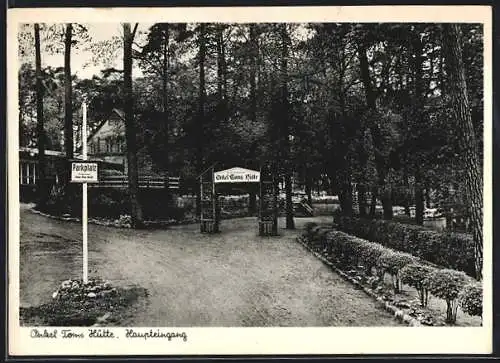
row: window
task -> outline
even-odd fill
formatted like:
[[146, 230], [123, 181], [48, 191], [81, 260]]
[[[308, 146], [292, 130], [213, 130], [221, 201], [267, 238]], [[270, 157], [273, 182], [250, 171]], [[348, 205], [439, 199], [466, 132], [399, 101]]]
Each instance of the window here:
[[30, 167], [32, 168], [31, 173], [31, 177], [30, 182], [31, 180], [30, 184], [36, 184], [37, 178], [37, 170], [36, 163], [30, 163]]
[[119, 153], [123, 153], [124, 151], [124, 141], [123, 137], [119, 136], [117, 139], [117, 152]]
[[20, 172], [19, 176], [20, 178], [20, 182], [22, 185], [35, 184], [36, 184], [37, 178], [37, 170], [36, 163], [32, 162], [21, 162], [20, 167]]
[[105, 139], [106, 147], [106, 151], [107, 153], [111, 153], [112, 151], [112, 144], [111, 139], [112, 138], [108, 137]]

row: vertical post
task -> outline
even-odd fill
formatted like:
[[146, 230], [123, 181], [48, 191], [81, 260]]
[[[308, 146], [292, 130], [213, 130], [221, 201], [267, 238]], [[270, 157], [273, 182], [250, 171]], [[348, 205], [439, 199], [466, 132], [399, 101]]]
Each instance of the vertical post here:
[[[88, 282], [88, 246], [87, 223], [87, 184], [85, 181], [82, 185], [82, 229], [83, 251], [83, 282], [86, 283]], [[83, 160], [86, 161], [87, 159], [87, 107], [85, 99], [82, 105], [83, 109], [82, 111], [83, 115], [82, 126], [82, 152]]]
[[213, 218], [213, 223], [214, 225], [213, 230], [214, 232], [218, 232], [218, 228], [219, 220], [218, 222], [217, 203], [217, 197], [215, 193], [215, 185], [214, 172], [214, 168], [212, 168], [212, 198]]
[[199, 176], [200, 188], [200, 232], [205, 232], [204, 226], [203, 215], [203, 174]]

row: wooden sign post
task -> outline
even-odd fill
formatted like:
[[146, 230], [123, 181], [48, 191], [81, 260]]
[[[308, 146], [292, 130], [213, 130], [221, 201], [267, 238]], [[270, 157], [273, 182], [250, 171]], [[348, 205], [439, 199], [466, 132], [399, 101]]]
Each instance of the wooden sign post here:
[[83, 110], [82, 133], [82, 157], [83, 161], [72, 162], [71, 169], [71, 182], [76, 183], [82, 183], [82, 233], [83, 255], [83, 282], [88, 283], [88, 233], [87, 229], [88, 223], [87, 200], [87, 182], [98, 182], [98, 164], [94, 162], [87, 162], [87, 106], [85, 101], [82, 105]]

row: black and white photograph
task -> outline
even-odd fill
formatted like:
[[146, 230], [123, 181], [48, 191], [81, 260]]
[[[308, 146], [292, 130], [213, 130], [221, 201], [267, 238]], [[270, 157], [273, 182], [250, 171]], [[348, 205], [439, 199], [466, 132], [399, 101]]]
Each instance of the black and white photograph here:
[[[169, 10], [141, 9], [118, 12], [66, 10], [64, 16], [49, 9], [33, 17], [11, 16], [9, 87], [17, 99], [9, 103], [9, 231], [9, 250], [11, 314], [18, 338], [45, 351], [56, 341], [80, 352], [120, 345], [114, 352], [132, 352], [132, 346], [144, 344], [147, 352], [187, 353], [189, 343], [210, 346], [195, 353], [213, 352], [232, 340], [213, 342], [215, 334], [248, 336], [241, 353], [272, 352], [272, 341], [259, 351], [259, 335], [278, 338], [271, 328], [293, 328], [296, 335], [323, 334], [311, 350], [328, 352], [359, 347], [353, 353], [372, 350], [358, 346], [365, 330], [373, 341], [381, 334], [441, 339], [445, 327], [448, 343], [429, 342], [433, 351], [467, 349], [454, 334], [471, 333], [472, 352], [489, 352], [491, 328], [491, 196], [491, 111], [491, 9], [473, 6], [467, 19], [416, 19], [413, 14], [433, 14], [432, 10], [398, 10], [405, 20], [390, 19], [381, 7], [360, 10], [361, 19], [350, 19], [338, 9], [316, 8], [318, 17], [276, 18], [277, 11], [238, 8], [235, 15], [220, 16], [222, 9], [201, 9], [201, 16], [169, 17]], [[343, 347], [319, 346], [337, 339], [307, 328], [323, 328], [351, 342]], [[294, 345], [289, 352], [302, 352], [299, 338], [293, 338]], [[397, 342], [388, 351], [397, 352]]]

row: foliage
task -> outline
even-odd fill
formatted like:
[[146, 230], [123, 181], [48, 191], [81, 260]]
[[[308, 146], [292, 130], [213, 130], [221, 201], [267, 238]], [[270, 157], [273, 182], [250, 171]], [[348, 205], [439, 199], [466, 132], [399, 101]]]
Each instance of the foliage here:
[[454, 233], [441, 233], [427, 229], [421, 226], [411, 225], [388, 221], [342, 217], [340, 220], [340, 229], [348, 233], [352, 233], [360, 237], [376, 242], [393, 249], [409, 253], [424, 260], [446, 267], [461, 270], [472, 276], [475, 276], [473, 241], [469, 235]]
[[483, 308], [482, 301], [483, 303], [483, 291], [481, 283], [476, 282], [467, 285], [462, 291], [459, 296], [459, 303], [461, 310], [472, 316], [482, 316]]
[[447, 311], [446, 318], [447, 322], [452, 324], [455, 323], [458, 305], [458, 298], [461, 291], [466, 285], [466, 284], [471, 282], [471, 278], [462, 272], [448, 269], [444, 269], [440, 270], [436, 270], [429, 275], [425, 281], [425, 285], [433, 295], [446, 301], [447, 307]]
[[304, 229], [308, 235], [309, 233], [310, 235], [312, 228], [313, 228], [317, 226], [317, 223], [313, 222], [309, 222], [305, 224]]
[[408, 285], [413, 287], [417, 290], [420, 300], [422, 306], [426, 308], [428, 301], [428, 291], [426, 287], [425, 282], [426, 278], [434, 271], [433, 267], [418, 262], [408, 264], [400, 270], [400, 276], [401, 282]]
[[366, 271], [370, 276], [372, 272], [372, 268], [376, 267], [379, 263], [381, 255], [383, 255], [387, 249], [380, 244], [374, 243], [368, 241], [360, 247], [360, 257], [363, 262], [364, 267]]
[[389, 274], [393, 278], [394, 288], [395, 292], [398, 293], [400, 289], [401, 285], [400, 277], [399, 273], [402, 268], [411, 263], [415, 263], [417, 259], [413, 256], [409, 254], [391, 250], [387, 250], [386, 252], [382, 253], [379, 259], [378, 263], [378, 267], [383, 271]]
[[[321, 250], [326, 257], [344, 270], [358, 267], [358, 263], [369, 269], [376, 265], [378, 274], [386, 272], [393, 276], [393, 288], [395, 293], [399, 292], [403, 283], [416, 288], [422, 306], [426, 308], [430, 293], [446, 301], [447, 305], [446, 319], [448, 323], [453, 324], [456, 319], [457, 308], [459, 303], [463, 310], [472, 315], [480, 315], [482, 311], [482, 288], [480, 283], [474, 280], [463, 272], [449, 269], [440, 269], [430, 265], [409, 254], [399, 252], [375, 243], [335, 230], [327, 230], [313, 225], [310, 233], [305, 232], [303, 236], [306, 243], [312, 246], [316, 246], [316, 250]], [[384, 276], [378, 275], [378, 282]], [[321, 238], [316, 237], [321, 230]]]
[[[358, 189], [358, 200], [375, 215], [377, 203], [383, 199], [384, 218], [391, 218], [393, 204], [422, 206], [420, 194], [425, 193], [433, 204], [459, 205], [465, 211], [473, 211], [471, 203], [463, 198], [465, 188], [461, 181], [469, 168], [464, 165], [457, 131], [449, 126], [453, 122], [449, 71], [442, 40], [442, 27], [438, 24], [378, 24], [324, 23], [288, 24], [284, 27], [275, 24], [155, 23], [134, 38], [132, 56], [136, 60], [131, 99], [124, 100], [123, 69], [114, 69], [122, 58], [123, 36], [111, 34], [104, 39], [91, 39], [86, 25], [73, 24], [72, 50], [91, 50], [92, 56], [87, 65], [101, 68], [101, 73], [87, 80], [73, 74], [73, 118], [79, 127], [82, 94], [90, 97], [88, 112], [91, 132], [110, 115], [112, 109], [132, 105], [137, 126], [138, 153], [147, 154], [156, 170], [182, 176], [184, 180], [195, 180], [201, 168], [216, 162], [221, 169], [237, 165], [256, 168], [266, 160], [285, 158], [292, 167], [294, 184], [310, 192], [316, 188], [338, 195], [342, 214], [349, 215], [357, 212], [353, 189]], [[19, 80], [20, 138], [22, 145], [36, 147], [33, 57], [33, 25], [24, 23], [18, 32], [20, 61]], [[464, 66], [473, 127], [477, 135], [482, 135], [483, 99], [482, 81], [483, 31], [478, 24], [460, 24]], [[45, 67], [43, 76], [46, 142], [47, 149], [61, 150], [64, 100], [63, 68]], [[451, 235], [445, 245], [449, 252], [441, 249], [435, 235], [426, 235], [426, 248], [417, 247], [423, 234], [406, 233], [400, 234], [388, 228], [401, 242], [411, 240], [418, 256], [449, 267], [463, 269], [469, 273], [470, 245], [462, 254], [463, 242], [454, 243]], [[42, 58], [63, 52], [64, 24], [42, 24]], [[279, 143], [289, 139], [289, 153], [283, 154], [284, 146]], [[477, 151], [482, 155], [482, 140], [478, 140]], [[201, 64], [201, 49], [205, 55]]]

